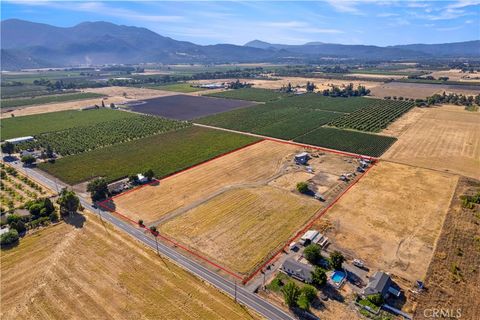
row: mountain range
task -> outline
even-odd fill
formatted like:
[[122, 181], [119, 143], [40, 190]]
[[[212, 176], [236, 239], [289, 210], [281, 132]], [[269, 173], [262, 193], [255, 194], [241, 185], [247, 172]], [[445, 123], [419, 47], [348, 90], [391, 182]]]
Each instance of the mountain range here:
[[480, 53], [480, 40], [442, 44], [417, 44], [382, 47], [365, 45], [347, 45], [312, 42], [301, 45], [272, 44], [257, 40], [252, 41], [242, 46], [229, 44], [199, 45], [185, 41], [180, 41], [160, 35], [146, 28], [118, 25], [107, 22], [84, 22], [72, 27], [60, 27], [16, 19], [10, 19], [1, 21], [1, 50], [2, 70], [15, 70], [27, 68], [54, 67], [109, 64], [129, 64], [153, 62], [162, 63], [225, 63], [258, 62], [303, 62], [329, 58], [370, 60], [423, 59], [439, 57], [478, 57]]

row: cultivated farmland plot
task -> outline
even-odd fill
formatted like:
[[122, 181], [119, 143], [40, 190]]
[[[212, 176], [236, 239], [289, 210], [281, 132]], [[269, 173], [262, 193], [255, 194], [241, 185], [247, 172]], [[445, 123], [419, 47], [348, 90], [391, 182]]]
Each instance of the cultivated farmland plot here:
[[10, 108], [23, 106], [36, 105], [50, 103], [54, 103], [70, 101], [87, 99], [98, 98], [104, 97], [104, 95], [95, 93], [76, 93], [66, 94], [46, 95], [38, 97], [32, 98], [10, 99], [5, 99], [1, 101], [1, 108]]
[[205, 97], [201, 96], [181, 95], [173, 95], [171, 96], [163, 97], [145, 100], [145, 101], [133, 104], [129, 106], [130, 109], [137, 112], [160, 116], [173, 119], [182, 120], [191, 120], [191, 119], [227, 111], [234, 109], [245, 107], [252, 104], [252, 102], [239, 100], [226, 99]]
[[2, 119], [1, 124], [2, 140], [21, 136], [36, 135], [43, 133], [50, 132], [91, 125], [111, 120], [117, 120], [134, 116], [128, 113], [115, 110], [105, 109], [96, 109], [98, 110], [74, 111], [64, 111], [41, 114], [37, 115], [17, 117]]
[[266, 102], [273, 101], [290, 96], [289, 94], [281, 92], [274, 90], [263, 89], [251, 88], [243, 88], [239, 89], [231, 90], [221, 92], [206, 94], [206, 96], [217, 97], [222, 98], [233, 99], [254, 101], [261, 102]]
[[120, 143], [170, 131], [181, 129], [190, 126], [189, 122], [172, 120], [154, 116], [131, 114], [127, 118], [107, 121], [88, 126], [71, 128], [69, 129], [40, 134], [34, 142], [24, 143], [18, 146], [23, 149], [31, 147], [37, 148], [50, 146], [56, 152], [64, 156], [71, 155], [96, 149], [102, 147]]
[[[330, 153], [326, 153], [307, 149], [312, 155], [309, 165], [313, 167], [313, 172], [307, 172], [305, 166], [296, 165], [293, 160], [294, 154], [307, 150], [300, 146], [265, 140], [162, 180], [155, 184], [149, 185], [111, 199], [103, 204], [134, 221], [142, 219], [147, 226], [156, 225], [162, 234], [189, 247], [207, 259], [241, 275], [248, 275], [280, 248], [325, 205], [334, 198], [349, 183], [339, 180], [339, 176], [344, 173], [354, 172], [358, 165], [355, 159]], [[308, 181], [313, 192], [321, 192], [326, 197], [326, 202], [321, 202], [310, 196], [298, 194], [295, 183]]]
[[129, 175], [138, 173], [150, 168], [154, 171], [157, 177], [161, 177], [191, 166], [258, 140], [257, 138], [215, 130], [196, 127], [188, 127], [182, 129], [122, 143], [58, 159], [53, 163], [43, 163], [39, 165], [40, 168], [57, 177], [61, 180], [70, 184], [76, 184], [98, 176], [105, 177], [109, 182]]
[[0, 258], [1, 268], [1, 299], [0, 318], [5, 319], [63, 319], [186, 319], [260, 319], [255, 313], [251, 314], [243, 307], [215, 288], [204, 283], [196, 277], [166, 259], [160, 259], [153, 251], [149, 250], [127, 235], [91, 214], [77, 215], [77, 220], [82, 222], [83, 228], [78, 228], [63, 222], [40, 230], [34, 234], [25, 236], [17, 247], [3, 251]]
[[254, 133], [289, 140], [355, 153], [373, 156], [380, 156], [396, 139], [377, 135], [368, 135], [358, 132], [321, 127], [327, 124], [365, 131], [379, 131], [414, 106], [409, 102], [399, 102], [359, 97], [339, 98], [325, 97], [318, 94], [305, 94], [300, 96], [288, 97], [261, 105], [210, 116], [195, 120], [195, 122], [235, 130]]

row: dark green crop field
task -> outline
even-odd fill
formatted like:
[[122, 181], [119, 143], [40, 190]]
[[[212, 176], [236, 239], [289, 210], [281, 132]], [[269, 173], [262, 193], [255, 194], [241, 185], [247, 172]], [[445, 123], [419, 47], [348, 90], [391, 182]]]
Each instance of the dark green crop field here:
[[[96, 93], [84, 92], [86, 93], [80, 92], [81, 93], [62, 94], [50, 95], [46, 95], [33, 98], [7, 99], [1, 101], [1, 108], [8, 108], [24, 106], [63, 102], [79, 100], [98, 98], [105, 97], [105, 95]], [[100, 100], [98, 104], [102, 104]]]
[[230, 90], [226, 91], [208, 94], [206, 95], [208, 96], [224, 98], [233, 99], [245, 100], [249, 101], [266, 102], [273, 101], [287, 97], [292, 95], [273, 90], [253, 88], [242, 88], [240, 89]]
[[109, 182], [132, 174], [142, 172], [149, 168], [153, 169], [157, 178], [165, 176], [205, 161], [219, 155], [259, 140], [253, 137], [216, 130], [197, 127], [189, 127], [180, 130], [152, 136], [107, 147], [59, 159], [54, 163], [43, 163], [38, 166], [49, 173], [70, 184], [75, 184], [99, 176], [105, 177]]
[[136, 116], [132, 113], [129, 113], [116, 110], [106, 109], [98, 109], [96, 110], [89, 110], [81, 111], [75, 110], [64, 111], [34, 115], [2, 119], [1, 124], [1, 139], [3, 140], [21, 136], [36, 135], [43, 133], [91, 125], [106, 121], [126, 118]]
[[299, 142], [352, 153], [377, 157], [381, 156], [397, 139], [397, 138], [378, 135], [364, 133], [356, 131], [345, 130], [327, 127], [322, 127], [293, 140]]
[[125, 118], [106, 121], [92, 125], [45, 133], [36, 136], [36, 141], [24, 143], [18, 146], [22, 149], [35, 148], [37, 149], [49, 146], [56, 152], [64, 156], [71, 155], [93, 150], [98, 148], [121, 143], [149, 136], [179, 129], [191, 126], [191, 122], [173, 120], [154, 116], [133, 114], [133, 116]]

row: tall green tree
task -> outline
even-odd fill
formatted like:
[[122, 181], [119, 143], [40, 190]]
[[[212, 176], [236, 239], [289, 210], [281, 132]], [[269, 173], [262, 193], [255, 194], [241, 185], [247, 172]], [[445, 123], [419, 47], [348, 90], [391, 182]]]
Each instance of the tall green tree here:
[[60, 207], [60, 213], [63, 215], [76, 213], [78, 210], [80, 206], [80, 200], [73, 190], [69, 190], [66, 188], [64, 188], [61, 193], [57, 201]]
[[293, 282], [289, 282], [281, 289], [285, 300], [285, 302], [291, 309], [291, 307], [295, 307], [297, 305], [297, 301], [300, 295], [300, 288]]
[[335, 251], [330, 254], [330, 263], [332, 268], [336, 270], [340, 270], [342, 267], [342, 265], [345, 260], [344, 256], [338, 251]]
[[303, 253], [304, 256], [310, 263], [315, 264], [316, 264], [321, 257], [321, 250], [319, 245], [315, 244], [309, 244], [305, 249]]
[[108, 195], [108, 185], [105, 179], [103, 178], [97, 178], [87, 184], [87, 191], [90, 192], [91, 198], [93, 202], [105, 199]]
[[21, 162], [25, 164], [26, 165], [30, 165], [36, 162], [36, 158], [34, 156], [30, 155], [26, 155], [21, 157]]
[[147, 170], [142, 174], [149, 180], [147, 181], [151, 181], [154, 177], [154, 173], [152, 169], [147, 169], [149, 170]]
[[317, 286], [320, 287], [321, 287], [325, 285], [327, 281], [327, 276], [324, 270], [321, 268], [317, 266], [313, 271], [312, 274], [312, 283]]
[[1, 151], [4, 153], [11, 155], [14, 151], [15, 147], [13, 143], [7, 141], [1, 145]]

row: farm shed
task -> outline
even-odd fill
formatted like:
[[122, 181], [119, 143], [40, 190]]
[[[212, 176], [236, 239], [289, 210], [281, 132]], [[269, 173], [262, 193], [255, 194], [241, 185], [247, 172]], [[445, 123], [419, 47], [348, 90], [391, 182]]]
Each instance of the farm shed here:
[[309, 154], [307, 152], [303, 152], [296, 155], [295, 156], [295, 162], [302, 165], [306, 164], [309, 159]]
[[294, 278], [307, 283], [311, 283], [312, 281], [312, 275], [313, 267], [310, 265], [304, 264], [290, 258], [290, 259], [285, 260], [281, 267], [281, 271]]
[[366, 288], [364, 289], [363, 294], [366, 296], [379, 293], [385, 298], [390, 294], [391, 294], [397, 297], [401, 294], [400, 290], [394, 287], [390, 275], [382, 271], [377, 271], [374, 275], [370, 280]]
[[318, 231], [314, 230], [309, 230], [301, 237], [300, 242], [302, 245], [306, 246], [311, 243], [312, 243], [319, 233]]
[[22, 137], [19, 137], [5, 140], [5, 142], [9, 142], [13, 144], [16, 144], [26, 142], [33, 141], [34, 139], [34, 137], [32, 136], [26, 136]]

